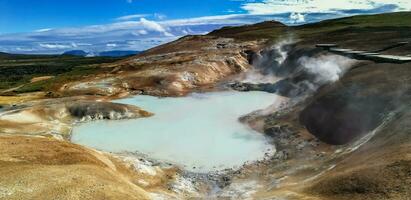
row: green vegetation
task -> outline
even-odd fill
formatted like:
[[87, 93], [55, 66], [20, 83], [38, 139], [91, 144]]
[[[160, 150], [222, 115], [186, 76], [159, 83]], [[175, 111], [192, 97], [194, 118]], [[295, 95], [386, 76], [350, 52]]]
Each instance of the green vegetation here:
[[[20, 93], [39, 91], [47, 91], [61, 83], [72, 80], [77, 80], [85, 76], [104, 72], [103, 68], [98, 67], [98, 64], [109, 63], [119, 60], [121, 58], [101, 57], [87, 57], [65, 56], [37, 55], [16, 55], [0, 53], [0, 91], [4, 91], [8, 89], [12, 89], [11, 92]], [[37, 77], [41, 77], [43, 76], [53, 76], [53, 78], [32, 83], [30, 83], [31, 79]]]
[[305, 28], [318, 27], [328, 28], [331, 27], [343, 27], [343, 28], [348, 26], [359, 27], [392, 27], [411, 26], [411, 12], [397, 12], [395, 13], [389, 13], [373, 15], [362, 15], [343, 18], [328, 20], [323, 21], [318, 23], [304, 25], [299, 27]]
[[222, 36], [229, 37], [241, 40], [247, 40], [264, 39], [275, 40], [283, 37], [287, 35], [291, 35], [303, 39], [321, 38], [325, 34], [335, 34], [333, 35], [348, 33], [353, 34], [357, 33], [370, 32], [377, 30], [386, 31], [401, 31], [405, 28], [404, 32], [408, 31], [411, 26], [411, 12], [398, 12], [396, 13], [391, 13], [372, 15], [363, 15], [343, 18], [327, 20], [321, 22], [297, 26], [290, 26], [288, 27], [278, 22], [272, 21], [237, 27], [227, 27], [211, 32], [210, 35], [215, 36]]
[[398, 30], [404, 27], [408, 28], [411, 27], [411, 12], [398, 12], [396, 13], [391, 13], [372, 15], [362, 15], [343, 18], [327, 20], [321, 22], [309, 24], [298, 26], [293, 27], [300, 37], [311, 37], [318, 36], [324, 33], [328, 33], [349, 32], [363, 32], [369, 30]]
[[240, 40], [244, 40], [267, 39], [271, 39], [275, 38], [279, 35], [283, 34], [288, 28], [287, 26], [281, 23], [274, 21], [267, 21], [265, 22], [259, 23], [251, 25], [240, 26], [236, 27], [224, 27], [218, 30], [213, 31], [208, 35], [223, 37], [228, 37], [235, 38]]

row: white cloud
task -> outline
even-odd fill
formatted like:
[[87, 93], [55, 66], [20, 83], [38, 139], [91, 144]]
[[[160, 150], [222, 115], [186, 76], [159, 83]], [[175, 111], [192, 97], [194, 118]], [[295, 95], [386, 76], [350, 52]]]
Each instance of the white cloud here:
[[54, 29], [48, 28], [43, 28], [45, 29], [40, 29], [33, 31], [36, 32], [45, 32], [53, 30]]
[[148, 20], [144, 18], [141, 18], [140, 21], [141, 25], [150, 30], [152, 30], [160, 32], [165, 32], [166, 30], [159, 24], [157, 22]]
[[128, 15], [119, 17], [114, 20], [121, 21], [126, 21], [135, 19], [139, 19], [144, 17], [151, 16], [148, 14], [135, 14], [131, 15]]
[[145, 30], [139, 30], [138, 32], [139, 34], [144, 35], [148, 34], [149, 33]]
[[43, 48], [50, 49], [65, 49], [74, 47], [76, 47], [71, 44], [61, 44], [53, 43], [55, 44], [51, 43], [40, 43], [39, 46]]
[[292, 23], [297, 24], [304, 23], [305, 21], [305, 15], [300, 13], [296, 13], [294, 12], [290, 14], [290, 19]]
[[88, 43], [74, 43], [78, 46], [92, 46], [92, 44]]
[[170, 37], [174, 35], [170, 33], [166, 31], [166, 30], [163, 26], [158, 23], [157, 22], [148, 20], [144, 18], [141, 18], [140, 21], [141, 25], [145, 27], [146, 29], [163, 33], [165, 36]]
[[261, 2], [257, 2], [247, 3], [243, 4], [242, 8], [250, 14], [268, 14], [291, 13], [317, 13], [332, 12], [336, 12], [340, 10], [361, 9], [371, 9], [382, 6], [387, 5], [397, 5], [399, 10], [411, 10], [411, 0], [332, 0], [334, 1], [326, 0], [286, 0], [288, 1], [280, 0], [264, 0]]
[[107, 43], [106, 46], [109, 47], [117, 47], [117, 44], [113, 43]]
[[214, 24], [242, 24], [244, 23], [244, 19], [240, 19], [248, 16], [250, 15], [242, 14], [231, 14], [229, 15], [225, 15], [209, 16], [193, 18], [183, 19], [171, 20], [160, 22], [158, 23], [170, 26], [185, 26], [193, 25]]
[[147, 35], [149, 33], [145, 30], [139, 30], [131, 33], [134, 35], [137, 36]]
[[16, 49], [17, 51], [26, 52], [32, 52], [37, 50], [38, 49], [32, 48], [27, 48], [21, 47], [17, 47]]
[[[172, 36], [163, 25], [155, 21], [148, 20], [141, 17], [139, 21], [127, 21], [101, 25], [94, 25], [82, 27], [74, 28], [67, 28], [55, 29], [48, 31], [44, 34], [61, 36], [68, 37], [75, 37], [82, 36], [93, 37], [92, 33], [93, 34], [101, 34], [113, 32], [126, 31], [144, 30], [145, 32], [152, 31], [156, 32], [161, 33], [166, 36]], [[41, 34], [40, 32], [36, 34]], [[1, 36], [0, 39], [1, 41]]]
[[160, 20], [164, 20], [168, 17], [166, 15], [159, 13], [155, 13], [154, 16], [156, 19]]

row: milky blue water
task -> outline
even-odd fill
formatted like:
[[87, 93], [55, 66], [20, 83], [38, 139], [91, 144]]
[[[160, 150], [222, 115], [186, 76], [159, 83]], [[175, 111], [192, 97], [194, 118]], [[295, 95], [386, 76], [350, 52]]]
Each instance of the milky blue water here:
[[269, 143], [269, 139], [238, 121], [239, 117], [256, 110], [266, 108], [274, 102], [276, 95], [262, 92], [249, 92], [243, 93], [231, 91], [227, 92], [217, 92], [201, 94], [194, 94], [187, 97], [171, 98], [160, 98], [149, 96], [137, 96], [130, 98], [118, 100], [115, 102], [135, 105], [155, 114], [153, 117], [118, 121], [100, 121], [82, 124], [74, 128], [72, 138], [73, 142], [109, 152], [137, 152], [145, 154], [152, 158], [173, 163], [191, 171], [200, 172], [205, 172], [240, 166], [246, 162], [262, 159], [267, 151], [273, 152], [273, 146]]

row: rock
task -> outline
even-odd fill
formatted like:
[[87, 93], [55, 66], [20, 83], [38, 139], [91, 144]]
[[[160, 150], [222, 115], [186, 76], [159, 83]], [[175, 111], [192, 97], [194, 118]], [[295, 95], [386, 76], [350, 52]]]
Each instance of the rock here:
[[226, 186], [230, 185], [231, 181], [231, 178], [227, 176], [223, 176], [218, 182], [219, 187], [222, 188], [226, 187]]
[[74, 117], [83, 121], [86, 120], [95, 120], [108, 119], [115, 120], [128, 118], [141, 117], [147, 117], [153, 114], [143, 111], [136, 107], [122, 104], [118, 104], [109, 102], [81, 102], [79, 103], [72, 103], [67, 105], [68, 112]]
[[282, 150], [278, 152], [274, 155], [273, 159], [279, 160], [283, 161], [281, 160], [287, 160], [288, 158], [288, 152], [284, 150]]

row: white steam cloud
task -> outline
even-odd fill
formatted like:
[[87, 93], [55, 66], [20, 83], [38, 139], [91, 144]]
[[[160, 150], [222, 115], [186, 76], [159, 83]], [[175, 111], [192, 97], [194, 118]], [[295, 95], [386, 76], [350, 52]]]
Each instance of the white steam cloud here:
[[355, 60], [342, 56], [319, 51], [318, 49], [296, 49], [294, 40], [290, 37], [277, 43], [270, 48], [257, 53], [253, 60], [253, 64], [254, 68], [242, 75], [237, 81], [241, 83], [235, 86], [242, 90], [261, 90], [269, 92], [278, 93], [284, 96], [291, 97], [303, 97], [312, 94], [320, 87], [326, 84], [332, 83], [338, 80], [355, 64]]
[[318, 57], [303, 57], [299, 59], [299, 63], [310, 73], [315, 75], [315, 79], [314, 82], [318, 84], [324, 84], [334, 82], [338, 80], [354, 63], [354, 60], [342, 56], [336, 55], [322, 55]]
[[268, 66], [263, 66], [269, 63], [273, 58], [274, 63], [271, 63], [271, 68], [279, 68], [288, 57], [288, 51], [285, 47], [296, 42], [292, 37], [288, 37], [288, 38], [281, 40], [268, 49], [273, 52], [274, 56], [269, 56], [261, 55], [260, 51], [253, 60], [253, 64], [254, 68], [251, 69], [245, 73], [241, 79], [243, 82], [256, 83], [274, 83], [282, 79], [278, 77], [271, 71], [261, 72]]
[[288, 54], [288, 50], [285, 48], [283, 48], [287, 45], [289, 45], [295, 43], [294, 39], [291, 37], [288, 38], [284, 40], [282, 40], [275, 45], [274, 44], [274, 49], [278, 52], [280, 56], [276, 58], [275, 58], [277, 62], [281, 65], [287, 58]]

